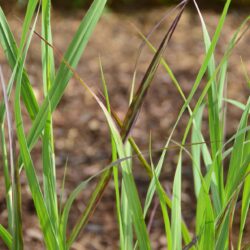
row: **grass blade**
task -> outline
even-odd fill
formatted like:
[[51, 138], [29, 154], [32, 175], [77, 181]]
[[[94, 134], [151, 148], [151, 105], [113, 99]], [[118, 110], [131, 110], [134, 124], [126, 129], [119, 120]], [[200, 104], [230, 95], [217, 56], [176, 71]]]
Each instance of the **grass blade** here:
[[1, 140], [1, 144], [3, 163], [3, 167], [5, 186], [5, 194], [7, 207], [8, 215], [8, 229], [11, 233], [12, 231], [12, 226], [13, 222], [12, 221], [12, 201], [11, 180], [9, 171], [8, 158], [7, 151], [7, 147], [5, 137], [5, 133], [4, 124], [1, 124], [1, 135], [0, 133]]
[[[123, 174], [123, 179], [125, 188], [129, 203], [129, 208], [132, 214], [133, 222], [140, 249], [151, 249], [147, 231], [145, 223], [139, 198], [133, 177], [128, 168], [127, 162], [122, 162], [121, 165], [126, 171]], [[85, 85], [84, 85], [91, 94], [95, 99], [102, 109], [103, 113], [104, 113], [110, 128], [112, 132], [112, 137], [114, 138], [116, 145], [118, 154], [121, 159], [126, 158], [126, 154], [123, 147], [123, 142], [117, 129], [109, 113], [104, 105], [93, 92]], [[77, 230], [73, 230], [73, 235], [78, 235]], [[74, 239], [76, 237], [70, 237], [70, 239]], [[104, 175], [108, 174], [106, 171]], [[72, 240], [69, 241], [72, 243]]]
[[[72, 73], [71, 69], [76, 67], [84, 50], [93, 31], [101, 15], [107, 0], [95, 0], [88, 11], [81, 23], [65, 55], [62, 59], [62, 62], [57, 72], [53, 85], [50, 90], [47, 97], [44, 101], [33, 123], [27, 139], [29, 149], [31, 149], [41, 134], [46, 122], [49, 105], [51, 108], [51, 112], [53, 113], [62, 96], [65, 89], [73, 73]], [[67, 62], [67, 64], [64, 63]]]
[[[87, 185], [91, 180], [101, 175], [102, 182], [99, 181], [99, 185], [103, 184], [103, 188], [98, 188], [102, 191], [106, 187], [107, 183], [107, 181], [105, 181], [104, 176], [106, 176], [106, 178], [110, 178], [111, 175], [110, 172], [112, 173], [112, 168], [121, 164], [121, 162], [128, 160], [131, 157], [124, 157], [126, 158], [116, 160], [116, 161], [107, 166], [97, 173], [89, 178], [85, 181], [81, 182], [71, 193], [65, 204], [63, 211], [60, 217], [60, 232], [62, 236], [62, 239], [66, 239], [66, 234], [67, 224], [68, 219], [70, 210], [74, 201], [79, 194]], [[81, 218], [82, 221], [78, 223], [78, 225], [74, 228], [79, 228], [78, 234], [81, 229], [82, 229], [82, 225], [85, 225], [88, 220], [88, 219], [94, 212], [93, 206], [94, 208], [95, 206], [91, 203], [96, 201], [97, 200], [96, 196], [101, 196], [103, 192], [97, 192], [96, 189], [92, 195], [90, 205], [87, 206], [84, 213]], [[74, 240], [73, 239], [71, 243], [70, 237], [67, 244], [67, 247], [70, 247]], [[65, 241], [65, 247], [66, 245], [66, 240]], [[77, 233], [75, 237], [77, 237]]]
[[[14, 38], [12, 34], [8, 24], [5, 16], [0, 6], [0, 43], [2, 47], [11, 68], [12, 68], [13, 71], [15, 66], [18, 59], [18, 49]], [[24, 69], [23, 73], [21, 93], [24, 103], [29, 114], [32, 120], [34, 119], [39, 108], [33, 91], [29, 80], [27, 74]], [[5, 111], [5, 107], [1, 105], [0, 112], [0, 121], [2, 122]], [[8, 97], [10, 94], [12, 86], [8, 86]]]
[[[165, 201], [164, 196], [165, 193], [163, 191], [159, 180], [155, 171], [155, 169], [152, 161], [151, 159], [151, 163], [153, 175], [153, 179], [155, 183], [157, 194], [160, 201], [161, 208], [164, 222], [166, 238], [167, 240], [167, 245], [168, 249], [173, 249], [172, 244], [171, 224], [170, 221], [167, 208]], [[152, 160], [152, 158], [151, 151], [150, 150], [150, 156]], [[150, 149], [151, 150], [151, 146]]]
[[182, 155], [180, 154], [177, 167], [175, 174], [173, 188], [172, 208], [171, 221], [171, 230], [173, 245], [172, 249], [174, 250], [178, 250], [182, 248], [182, 243], [181, 245], [182, 240], [181, 225], [181, 217], [182, 219], [181, 212], [181, 177], [182, 159]]
[[201, 128], [202, 120], [202, 116], [204, 108], [205, 107], [201, 106], [194, 119], [196, 125], [195, 127], [193, 126], [192, 132], [192, 136], [191, 143], [194, 144], [192, 147], [193, 168], [193, 172], [195, 189], [195, 193], [197, 198], [198, 198], [201, 186], [200, 174], [199, 173], [196, 167], [197, 165], [200, 170], [201, 163], [200, 161], [201, 155], [201, 149], [202, 145], [198, 144], [197, 144], [200, 140]]
[[[122, 125], [122, 129], [120, 129], [124, 131], [124, 135], [122, 131], [121, 133], [122, 137], [125, 141], [127, 134], [128, 136], [129, 131], [131, 128], [132, 123], [131, 122], [133, 119], [133, 117], [132, 120], [127, 118], [127, 122], [125, 118], [125, 122]], [[173, 32], [175, 27], [177, 24], [182, 12], [180, 12], [180, 13], [173, 24], [172, 28], [168, 33], [165, 38], [165, 41], [167, 41], [167, 39], [171, 38]], [[160, 56], [158, 55], [159, 58], [156, 57], [158, 59], [154, 59], [153, 60], [149, 68], [149, 71], [153, 71], [151, 73], [153, 72], [153, 74], [155, 73], [157, 66], [158, 68], [158, 64], [157, 60], [159, 60]], [[150, 80], [146, 83], [150, 83], [151, 80], [153, 75], [147, 75], [148, 71], [145, 76], [145, 80]], [[79, 76], [77, 74], [76, 78], [86, 87], [85, 83], [81, 80]], [[162, 52], [161, 50], [163, 49], [162, 46], [158, 52], [159, 54]], [[103, 178], [107, 181], [110, 179], [105, 177]], [[162, 44], [163, 48], [165, 44], [163, 40]], [[138, 112], [138, 109], [132, 116], [132, 117]], [[90, 93], [91, 91], [87, 86], [87, 88]], [[143, 98], [138, 102], [139, 104], [140, 102]], [[101, 183], [103, 180], [104, 179], [101, 179]], [[129, 129], [127, 130], [127, 132], [125, 128]], [[127, 114], [129, 114], [129, 110]], [[138, 105], [140, 105], [143, 103], [141, 102], [142, 103]], [[146, 92], [147, 91], [143, 92], [146, 93]], [[142, 98], [143, 96], [143, 95], [141, 96]], [[140, 152], [139, 155], [141, 155]], [[102, 187], [102, 186], [103, 185], [99, 186]], [[139, 89], [138, 92], [139, 94]], [[97, 203], [92, 203], [95, 204]], [[146, 90], [145, 88], [144, 90]], [[129, 116], [131, 115], [127, 115]], [[148, 86], [149, 88], [149, 85]], [[130, 123], [130, 126], [129, 124]]]
[[[235, 33], [220, 63], [213, 74], [213, 75], [208, 82], [202, 92], [193, 111], [193, 115], [190, 118], [187, 126], [185, 132], [182, 142], [182, 144], [185, 144], [191, 125], [193, 121], [193, 117], [197, 112], [204, 99], [209, 88], [214, 78], [215, 78], [219, 71], [222, 66], [228, 58], [229, 57], [232, 50], [242, 36], [242, 33], [239, 38], [239, 35], [242, 29], [248, 21], [249, 17], [242, 23], [240, 27]], [[212, 198], [216, 200], [217, 196], [218, 188], [216, 188], [218, 186], [215, 186], [215, 190], [216, 192], [212, 195], [216, 195]], [[185, 103], [181, 110], [179, 114], [179, 117], [181, 116], [183, 112], [183, 108], [186, 107], [187, 103]], [[193, 88], [189, 96], [190, 98], [193, 94]], [[223, 208], [221, 208], [216, 207], [217, 211], [221, 210]], [[224, 11], [227, 10], [227, 4], [224, 9]], [[179, 119], [179, 118], [178, 118], [176, 122], [177, 125]], [[218, 201], [215, 205], [217, 204], [218, 205], [219, 200], [217, 199]], [[214, 185], [218, 185], [217, 183], [214, 183]], [[224, 13], [222, 16], [226, 15]], [[190, 101], [189, 99], [188, 97], [188, 101]]]
[[163, 54], [177, 26], [184, 10], [188, 2], [187, 0], [186, 2], [182, 7], [180, 11], [175, 19], [172, 24], [167, 33], [164, 37], [152, 61], [149, 66], [135, 95], [133, 98], [132, 102], [126, 115], [124, 121], [121, 131], [122, 138], [126, 139], [137, 117], [142, 105], [143, 101], [152, 82], [154, 78], [156, 72], [161, 61], [162, 54]]
[[229, 213], [227, 213], [219, 231], [217, 238], [216, 246], [216, 250], [224, 249], [228, 249], [228, 240], [229, 226], [229, 222], [230, 218], [229, 217]]
[[224, 101], [242, 110], [243, 112], [246, 108], [246, 106], [240, 102], [235, 100], [230, 99], [226, 99], [225, 97]]
[[[221, 101], [218, 97], [218, 88], [217, 83], [215, 78], [214, 78], [208, 91], [208, 101], [209, 123], [210, 141], [215, 142], [211, 144], [212, 159], [214, 160], [216, 154], [217, 154], [216, 161], [214, 167], [217, 182], [219, 190], [220, 204], [215, 205], [220, 208], [223, 203], [224, 197], [223, 179], [223, 175], [222, 160], [221, 161], [222, 156], [216, 153], [221, 152], [222, 144], [222, 127], [219, 114], [219, 103]], [[194, 1], [201, 20], [203, 34], [205, 47], [207, 54], [211, 45], [211, 41], [206, 26], [205, 22], [197, 5], [195, 1]], [[208, 66], [207, 70], [209, 79], [211, 79], [215, 70], [215, 61], [214, 56], [212, 53]]]
[[[249, 174], [246, 178], [243, 189], [242, 203], [241, 212], [240, 230], [238, 240], [238, 248], [236, 249], [240, 250], [241, 249], [241, 245], [244, 229], [245, 226], [248, 213], [250, 204], [250, 177]], [[247, 140], [248, 141], [246, 145], [245, 143], [244, 150], [244, 158], [246, 158], [250, 151], [250, 133], [248, 133]], [[250, 168], [249, 166], [247, 171], [248, 173], [250, 172]]]
[[[54, 230], [58, 237], [58, 224], [59, 226], [58, 217], [57, 190], [56, 187], [56, 175], [55, 162], [54, 149], [53, 126], [51, 108], [49, 104], [49, 110], [47, 120], [45, 125], [44, 134], [42, 139], [43, 143], [43, 177], [44, 197], [47, 208], [53, 224]], [[53, 49], [42, 41], [42, 53], [43, 82], [44, 96], [47, 97], [49, 91], [50, 91], [55, 75]], [[50, 19], [51, 0], [42, 0], [42, 36], [52, 45], [52, 39]]]
[[12, 210], [10, 216], [12, 224], [11, 226], [11, 230], [13, 237], [13, 246], [15, 249], [22, 250], [23, 248], [22, 222], [21, 209], [21, 187], [20, 183], [19, 170], [18, 166], [16, 166], [15, 161], [15, 151], [16, 149], [14, 141], [14, 135], [13, 131], [12, 120], [9, 107], [7, 93], [5, 85], [2, 70], [0, 66], [0, 79], [3, 91], [4, 101], [6, 109], [6, 114], [8, 127], [9, 145], [10, 162], [11, 176], [12, 198]]
[[208, 249], [213, 249], [215, 245], [215, 220], [214, 213], [211, 200], [210, 198], [209, 191], [211, 184], [213, 169], [211, 166], [205, 178], [205, 185], [202, 185], [200, 191], [197, 202], [196, 217], [196, 236], [197, 234], [199, 238], [198, 247], [200, 249], [204, 249], [210, 250]]
[[43, 197], [38, 180], [30, 154], [27, 143], [23, 125], [21, 110], [20, 96], [21, 90], [22, 76], [24, 63], [31, 40], [35, 26], [37, 20], [38, 14], [37, 14], [32, 30], [28, 38], [23, 55], [21, 58], [16, 77], [16, 87], [14, 109], [16, 126], [17, 136], [20, 148], [20, 153], [23, 161], [26, 174], [34, 203], [43, 233], [46, 245], [48, 249], [58, 249], [59, 247], [58, 242], [55, 236], [55, 233], [52, 226], [51, 219], [48, 213]]
[[[231, 155], [228, 173], [226, 187], [226, 194], [228, 199], [231, 195], [233, 190], [234, 190], [232, 186], [239, 182], [242, 179], [237, 179], [238, 175], [239, 174], [241, 170], [238, 165], [241, 165], [243, 161], [244, 145], [246, 134], [247, 133], [243, 133], [240, 135], [238, 137], [236, 133], [236, 137]], [[246, 128], [248, 123], [248, 119], [250, 108], [250, 97], [249, 99], [246, 108], [242, 116], [238, 130], [238, 132]]]
[[[79, 194], [86, 186], [90, 179], [86, 181], [81, 183], [71, 194], [66, 203], [64, 207], [60, 222], [60, 229], [61, 237], [65, 240], [64, 244], [65, 242], [66, 249], [69, 249], [78, 235], [80, 231], [86, 224], [88, 220], [94, 212], [95, 203], [99, 196], [102, 196], [103, 191], [105, 188], [107, 184], [106, 178], [110, 178], [112, 172], [112, 168], [108, 168], [103, 175], [103, 171], [96, 175], [102, 174], [101, 179], [98, 183], [98, 187], [96, 188], [92, 194], [91, 198], [83, 214], [77, 224], [72, 231], [70, 236], [68, 240], [66, 242], [66, 231], [68, 218], [70, 209], [74, 200]], [[95, 176], [91, 178], [91, 179], [95, 177]]]
[[5, 244], [8, 248], [9, 249], [13, 248], [12, 247], [12, 242], [13, 240], [11, 235], [0, 223], [0, 237], [1, 237]]
[[[46, 97], [53, 83], [55, 76], [54, 56], [54, 52], [52, 47], [42, 41], [41, 40], [42, 54], [42, 60], [43, 78], [44, 96]], [[42, 36], [49, 44], [53, 44], [52, 42], [51, 21], [50, 23], [51, 15], [51, 1], [49, 0], [42, 0]]]
[[[118, 222], [119, 226], [120, 238], [120, 246], [122, 250], [124, 250], [128, 249], [125, 244], [125, 240], [126, 236], [124, 232], [124, 226], [122, 222], [120, 195], [119, 182], [119, 171], [118, 166], [114, 166], [113, 169], [113, 174], [115, 190], [116, 200], [116, 206]], [[100, 58], [100, 67], [101, 77], [103, 88], [104, 95], [106, 102], [107, 109], [110, 115], [111, 113], [111, 109], [108, 91], [107, 85], [104, 74], [102, 64]], [[117, 159], [117, 152], [115, 142], [111, 134], [111, 138], [112, 158], [112, 162], [115, 162]]]

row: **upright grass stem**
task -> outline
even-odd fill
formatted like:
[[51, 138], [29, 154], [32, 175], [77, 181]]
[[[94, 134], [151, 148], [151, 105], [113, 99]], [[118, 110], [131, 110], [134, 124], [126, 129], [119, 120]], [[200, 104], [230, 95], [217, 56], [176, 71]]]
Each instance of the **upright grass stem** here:
[[[8, 127], [9, 146], [10, 164], [11, 174], [12, 202], [12, 206], [9, 205], [11, 209], [11, 231], [13, 235], [13, 249], [18, 250], [22, 250], [23, 248], [22, 222], [21, 209], [21, 187], [20, 183], [19, 170], [18, 166], [15, 161], [16, 159], [15, 155], [16, 147], [13, 129], [11, 116], [8, 102], [8, 98], [2, 70], [0, 67], [0, 79], [3, 91], [4, 101], [5, 106], [6, 110], [6, 115]], [[6, 151], [5, 143], [4, 138], [4, 134], [1, 135], [2, 139], [3, 149]], [[7, 183], [9, 178], [8, 173], [6, 173]], [[5, 156], [5, 162], [7, 159], [7, 152]], [[4, 128], [0, 130], [4, 132]], [[5, 173], [9, 170], [5, 169]], [[7, 197], [10, 190], [8, 190]]]
[[[49, 107], [49, 110], [42, 140], [43, 142], [43, 180], [44, 196], [48, 211], [51, 217], [55, 233], [58, 235], [59, 227], [59, 219], [57, 198], [56, 179], [56, 170], [54, 149], [53, 126], [53, 122], [52, 118], [51, 107]], [[44, 97], [47, 98], [53, 84], [55, 76], [55, 71], [53, 49], [42, 41], [41, 40], [42, 54], [43, 82], [43, 87]], [[42, 34], [44, 38], [52, 44], [51, 20], [50, 16], [51, 6], [51, 0], [42, 0]]]
[[0, 133], [1, 141], [2, 156], [3, 162], [3, 167], [5, 186], [5, 194], [7, 207], [8, 215], [8, 229], [11, 233], [12, 231], [12, 224], [13, 226], [12, 217], [12, 208], [13, 210], [12, 203], [12, 195], [11, 182], [9, 170], [8, 159], [6, 142], [5, 137], [5, 131], [4, 124], [1, 124], [1, 135]]

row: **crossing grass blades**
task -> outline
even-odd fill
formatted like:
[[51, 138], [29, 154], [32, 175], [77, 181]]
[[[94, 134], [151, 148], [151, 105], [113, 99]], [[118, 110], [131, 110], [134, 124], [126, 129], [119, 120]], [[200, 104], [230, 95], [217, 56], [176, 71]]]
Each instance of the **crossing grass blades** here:
[[[94, 0], [79, 26], [65, 54], [60, 53], [53, 43], [50, 20], [51, 6], [50, 0], [30, 0], [27, 7], [20, 43], [17, 45], [4, 13], [0, 8], [0, 43], [13, 74], [8, 81], [0, 69], [0, 78], [3, 95], [0, 110], [2, 167], [5, 181], [5, 197], [8, 215], [8, 226], [0, 225], [0, 237], [9, 249], [24, 249], [21, 203], [20, 173], [25, 172], [46, 248], [69, 250], [87, 224], [111, 179], [114, 179], [115, 186], [117, 221], [119, 225], [120, 245], [121, 250], [136, 249], [152, 249], [146, 219], [154, 197], [159, 200], [167, 242], [166, 248], [171, 250], [190, 249], [239, 249], [248, 249], [250, 245], [243, 244], [244, 230], [249, 212], [250, 194], [250, 129], [249, 125], [250, 99], [245, 103], [227, 99], [224, 95], [226, 86], [227, 65], [234, 48], [249, 29], [249, 15], [235, 32], [220, 61], [215, 62], [215, 50], [225, 22], [231, 1], [227, 0], [214, 34], [211, 38], [196, 1], [182, 1], [170, 14], [176, 14], [158, 49], [150, 43], [149, 36], [145, 36], [138, 30], [143, 42], [143, 46], [149, 46], [154, 56], [136, 92], [134, 91], [136, 78], [136, 68], [133, 79], [128, 109], [124, 121], [120, 120], [110, 104], [110, 98], [101, 61], [100, 68], [102, 91], [94, 92], [77, 73], [76, 68], [94, 29], [101, 16], [107, 0]], [[86, 92], [93, 97], [100, 107], [109, 127], [112, 152], [109, 165], [95, 175], [79, 184], [71, 193], [63, 206], [57, 194], [52, 115], [60, 101], [71, 77], [75, 77]], [[139, 117], [139, 113], [159, 66], [163, 67], [177, 89], [184, 103], [157, 162], [147, 160], [144, 153], [140, 150], [132, 136], [133, 125]], [[194, 4], [201, 22], [205, 52], [204, 59], [188, 96], [183, 93], [180, 84], [163, 56], [169, 42], [187, 6]], [[185, 152], [192, 159], [194, 182], [189, 185], [194, 185], [196, 200], [195, 232], [190, 231], [190, 225], [186, 224], [182, 216], [182, 159]], [[167, 194], [159, 179], [167, 153], [172, 147], [174, 132], [185, 110], [189, 112], [189, 119], [181, 142], [175, 145], [179, 150], [172, 194]], [[42, 48], [41, 54], [44, 100], [40, 106], [37, 100], [24, 64], [34, 35], [40, 37]], [[68, 220], [72, 205], [77, 196], [86, 189], [93, 179], [97, 180], [97, 184], [84, 210], [71, 231], [67, 233]], [[242, 114], [237, 131], [229, 140], [225, 141], [224, 136], [226, 110], [224, 106], [228, 103], [237, 107]], [[150, 180], [144, 205], [140, 200], [133, 173], [133, 160], [135, 156], [140, 160], [142, 169], [147, 173]], [[31, 155], [32, 150], [38, 141], [42, 141], [43, 178], [40, 184]], [[204, 110], [208, 110], [209, 120], [209, 142], [205, 141], [202, 132], [203, 116]], [[32, 122], [31, 130], [25, 135], [23, 116], [21, 110], [22, 105], [26, 108]], [[240, 208], [240, 228], [234, 228], [234, 213]], [[197, 100], [194, 96], [203, 79], [207, 80]], [[36, 27], [40, 11], [42, 32], [37, 34]], [[61, 60], [59, 67], [55, 69], [54, 58]], [[9, 99], [12, 94], [15, 98], [14, 103], [10, 103]], [[192, 100], [196, 101], [194, 108], [189, 107]], [[250, 88], [249, 78], [246, 72], [246, 82]], [[204, 164], [206, 169], [205, 174], [200, 170]], [[149, 159], [153, 150], [149, 144]], [[238, 232], [236, 241], [231, 237]], [[186, 141], [191, 133], [191, 143]], [[16, 153], [16, 143], [21, 152]], [[14, 113], [10, 112], [12, 104]], [[224, 162], [229, 162], [228, 167]]]

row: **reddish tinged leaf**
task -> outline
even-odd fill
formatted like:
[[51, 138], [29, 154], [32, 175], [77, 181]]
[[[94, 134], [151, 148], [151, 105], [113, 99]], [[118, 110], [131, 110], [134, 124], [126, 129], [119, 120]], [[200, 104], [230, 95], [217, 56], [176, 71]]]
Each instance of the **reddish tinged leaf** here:
[[187, 0], [185, 3], [174, 20], [168, 31], [164, 37], [153, 59], [149, 66], [135, 95], [125, 117], [123, 125], [121, 131], [121, 137], [125, 142], [128, 136], [131, 131], [132, 127], [136, 120], [138, 116], [144, 100], [146, 96], [148, 90], [153, 80], [159, 65], [160, 64], [162, 55], [165, 51], [168, 44], [171, 39], [174, 32], [179, 22], [185, 8], [188, 2]]

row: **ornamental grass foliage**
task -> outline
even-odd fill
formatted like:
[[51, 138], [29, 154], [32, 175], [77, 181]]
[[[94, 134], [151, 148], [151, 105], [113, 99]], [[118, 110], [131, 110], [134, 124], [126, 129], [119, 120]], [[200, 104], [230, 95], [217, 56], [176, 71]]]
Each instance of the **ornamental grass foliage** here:
[[[243, 242], [250, 201], [250, 128], [249, 123], [250, 99], [245, 103], [225, 98], [226, 81], [228, 61], [235, 46], [240, 46], [240, 40], [247, 35], [250, 16], [248, 16], [236, 30], [219, 61], [215, 61], [215, 50], [225, 22], [231, 1], [226, 1], [213, 36], [208, 33], [205, 21], [196, 2], [185, 0], [178, 4], [171, 13], [173, 20], [166, 34], [162, 34], [162, 41], [157, 49], [151, 44], [148, 37], [139, 32], [144, 45], [149, 47], [154, 55], [137, 89], [135, 89], [136, 69], [134, 73], [128, 110], [123, 121], [118, 118], [115, 111], [111, 108], [108, 88], [100, 59], [100, 70], [102, 87], [97, 94], [77, 73], [76, 68], [94, 29], [100, 18], [107, 3], [107, 0], [93, 0], [65, 53], [61, 54], [53, 43], [53, 36], [51, 30], [51, 0], [30, 0], [27, 5], [25, 17], [22, 24], [22, 35], [18, 45], [4, 13], [0, 8], [0, 43], [12, 73], [10, 79], [6, 79], [1, 69], [0, 76], [2, 95], [0, 111], [2, 169], [5, 183], [5, 198], [8, 215], [8, 225], [0, 225], [0, 236], [7, 248], [17, 250], [25, 248], [23, 238], [20, 175], [23, 171], [26, 176], [43, 238], [45, 248], [52, 250], [58, 249], [63, 250], [70, 249], [86, 225], [109, 183], [113, 178], [116, 201], [116, 214], [120, 238], [119, 249], [152, 249], [146, 219], [154, 196], [159, 200], [166, 237], [166, 248], [172, 250], [189, 249], [216, 250], [227, 249], [249, 249], [250, 245]], [[101, 109], [109, 127], [112, 154], [110, 158], [110, 164], [88, 179], [83, 181], [72, 191], [64, 204], [57, 197], [53, 129], [52, 115], [60, 101], [72, 76], [76, 79], [86, 92], [93, 97]], [[151, 144], [148, 151], [151, 161], [147, 160], [133, 138], [131, 133], [148, 91], [151, 86], [158, 67], [163, 67], [177, 89], [184, 104], [178, 112], [178, 116], [158, 160], [153, 162], [151, 155]], [[188, 96], [185, 95], [177, 78], [163, 57], [165, 51], [188, 4], [194, 6], [200, 19], [204, 45], [204, 58]], [[196, 199], [196, 206], [195, 231], [190, 231], [190, 225], [186, 224], [182, 216], [182, 180], [183, 154], [188, 154], [192, 162], [193, 183]], [[175, 144], [178, 149], [178, 162], [175, 168], [172, 193], [167, 193], [159, 180], [167, 153], [172, 144], [172, 137], [182, 116], [187, 110], [189, 118], [180, 142]], [[25, 61], [34, 36], [39, 36], [41, 43], [41, 50], [43, 89], [44, 99], [40, 105], [36, 99], [29, 75], [25, 68]], [[85, 209], [69, 233], [67, 228], [73, 202], [88, 186], [88, 182], [97, 178], [97, 184], [88, 201]], [[146, 172], [150, 181], [143, 204], [139, 195], [133, 172], [133, 160], [135, 155], [140, 160], [142, 171]], [[223, 135], [226, 126], [227, 104], [236, 106], [241, 114], [237, 130], [233, 136], [226, 140]], [[42, 145], [42, 180], [38, 175], [31, 154], [33, 148], [39, 141]], [[205, 141], [202, 131], [204, 109], [208, 111], [209, 141]], [[25, 124], [22, 112], [24, 107], [33, 123], [27, 134], [24, 130]], [[240, 210], [240, 228], [234, 228], [235, 210]], [[35, 30], [41, 14], [41, 34]], [[196, 100], [197, 90], [203, 80], [205, 84]], [[250, 82], [247, 72], [245, 72], [246, 83], [250, 88]], [[55, 57], [60, 60], [60, 65], [56, 68], [54, 62]], [[186, 146], [188, 138], [191, 138], [191, 148]], [[195, 108], [190, 108], [190, 102], [195, 100]], [[11, 94], [15, 97], [13, 103], [9, 102]], [[20, 150], [17, 154], [16, 144]]]

